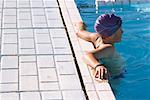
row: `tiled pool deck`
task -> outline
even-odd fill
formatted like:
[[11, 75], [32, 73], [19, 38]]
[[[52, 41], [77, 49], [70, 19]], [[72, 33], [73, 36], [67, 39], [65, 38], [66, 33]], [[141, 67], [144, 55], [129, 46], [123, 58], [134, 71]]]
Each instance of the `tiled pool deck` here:
[[76, 7], [74, 0], [0, 0], [0, 29], [1, 51], [0, 84], [0, 100], [115, 100], [115, 98], [108, 83], [98, 83], [93, 80], [88, 68], [81, 59], [84, 50], [91, 48], [92, 50], [92, 46], [86, 42], [76, 37], [74, 29], [74, 23], [82, 20]]

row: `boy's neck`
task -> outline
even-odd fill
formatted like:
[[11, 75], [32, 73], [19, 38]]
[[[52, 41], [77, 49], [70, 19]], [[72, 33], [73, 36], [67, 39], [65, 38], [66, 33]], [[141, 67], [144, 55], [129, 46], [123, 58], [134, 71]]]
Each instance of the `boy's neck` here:
[[103, 42], [106, 44], [109, 44], [114, 45], [114, 42], [110, 40], [108, 41], [104, 39], [103, 38]]

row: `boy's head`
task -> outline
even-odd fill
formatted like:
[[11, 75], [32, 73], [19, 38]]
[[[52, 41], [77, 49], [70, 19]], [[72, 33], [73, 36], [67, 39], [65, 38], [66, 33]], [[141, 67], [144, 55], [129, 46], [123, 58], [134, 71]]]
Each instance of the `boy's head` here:
[[117, 31], [121, 26], [122, 22], [121, 18], [113, 14], [102, 14], [102, 15], [98, 17], [95, 23], [94, 28], [97, 33], [101, 34], [102, 38], [106, 38], [111, 36], [117, 32]]

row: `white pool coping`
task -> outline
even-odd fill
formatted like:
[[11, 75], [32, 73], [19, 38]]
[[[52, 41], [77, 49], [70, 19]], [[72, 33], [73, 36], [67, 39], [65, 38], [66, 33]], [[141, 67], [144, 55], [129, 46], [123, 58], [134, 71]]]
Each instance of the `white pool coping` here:
[[82, 89], [76, 68], [71, 50], [66, 33], [65, 27], [62, 20], [59, 9], [58, 0], [12, 0], [14, 1], [6, 0], [0, 0], [0, 23], [1, 21], [0, 28], [0, 40], [1, 38], [0, 45], [0, 53], [1, 57], [0, 62], [0, 100], [86, 100], [84, 93]]
[[109, 84], [110, 83], [104, 82], [106, 83], [99, 83], [92, 78], [90, 70], [85, 63], [81, 59], [84, 52], [85, 51], [89, 51], [89, 49], [93, 49], [93, 45], [77, 37], [75, 33], [75, 29], [74, 24], [77, 22], [82, 21], [82, 19], [76, 5], [74, 0], [58, 0], [59, 2], [62, 13], [64, 20], [69, 36], [69, 37], [71, 41], [76, 58], [81, 74], [83, 81], [83, 82], [85, 86], [86, 92], [88, 96], [89, 100], [116, 100], [114, 95]]

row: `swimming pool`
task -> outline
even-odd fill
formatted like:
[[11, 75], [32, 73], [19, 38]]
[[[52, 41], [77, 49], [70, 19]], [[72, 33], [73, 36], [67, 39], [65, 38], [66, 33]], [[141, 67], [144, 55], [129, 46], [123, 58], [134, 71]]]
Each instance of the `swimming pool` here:
[[[113, 12], [123, 18], [123, 25], [122, 25], [124, 32], [122, 42], [115, 45], [119, 53], [123, 58], [125, 60], [125, 64], [124, 65], [127, 71], [124, 76], [126, 77], [122, 78], [121, 78], [112, 82], [111, 83], [113, 89], [117, 100], [150, 100], [150, 2], [139, 4], [130, 4], [132, 5], [127, 4], [119, 5], [121, 4], [117, 4], [111, 5], [113, 4], [108, 4], [107, 6], [103, 6], [105, 5], [99, 7], [99, 11], [96, 15], [95, 4], [94, 6], [95, 0], [76, 0], [76, 2], [82, 18], [85, 23], [86, 23], [88, 27], [87, 28], [88, 31], [94, 32], [93, 26], [94, 24], [96, 19], [100, 14], [105, 13]], [[120, 83], [115, 83], [118, 82]]]

